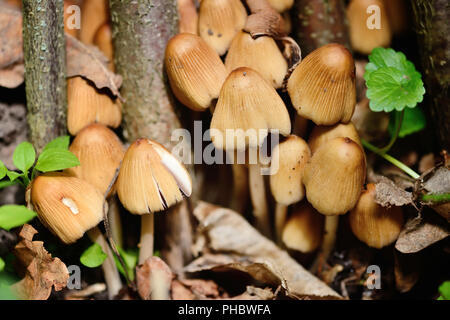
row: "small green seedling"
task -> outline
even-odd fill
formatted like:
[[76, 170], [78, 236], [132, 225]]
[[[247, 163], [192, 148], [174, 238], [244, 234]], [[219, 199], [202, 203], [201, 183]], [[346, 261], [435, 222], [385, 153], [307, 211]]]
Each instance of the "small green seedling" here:
[[445, 281], [440, 285], [439, 290], [440, 295], [438, 298], [438, 300], [450, 300], [450, 281]]

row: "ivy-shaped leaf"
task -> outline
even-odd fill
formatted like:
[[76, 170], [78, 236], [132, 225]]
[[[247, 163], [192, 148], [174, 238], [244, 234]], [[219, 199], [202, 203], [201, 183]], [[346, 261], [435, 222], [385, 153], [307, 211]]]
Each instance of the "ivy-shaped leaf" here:
[[13, 162], [16, 167], [21, 171], [25, 173], [32, 167], [35, 161], [36, 155], [36, 153], [32, 144], [28, 142], [24, 142], [20, 143], [16, 148], [13, 154]]
[[80, 262], [84, 265], [90, 268], [94, 268], [99, 266], [103, 264], [107, 257], [107, 254], [103, 252], [102, 248], [101, 247], [98, 243], [93, 243], [90, 247], [83, 252], [80, 258]]
[[25, 174], [20, 174], [16, 172], [12, 171], [8, 171], [7, 174], [7, 175], [11, 182], [15, 181], [18, 178], [24, 175]]
[[28, 209], [22, 205], [5, 205], [0, 207], [0, 228], [2, 228], [9, 231], [11, 229], [23, 225], [31, 220], [37, 216], [35, 212]]
[[416, 71], [413, 63], [407, 60], [403, 53], [394, 51], [393, 49], [375, 48], [369, 56], [369, 62], [366, 67], [364, 76], [368, 90], [366, 94], [370, 101], [370, 106], [371, 110], [377, 112], [381, 111], [390, 112], [394, 110], [401, 111], [406, 107], [413, 108], [422, 101], [425, 90], [420, 73]]

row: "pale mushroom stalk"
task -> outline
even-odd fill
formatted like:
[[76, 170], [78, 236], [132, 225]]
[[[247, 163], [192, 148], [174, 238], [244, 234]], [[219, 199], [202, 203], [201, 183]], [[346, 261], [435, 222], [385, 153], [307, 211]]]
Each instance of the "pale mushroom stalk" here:
[[318, 256], [317, 256], [310, 269], [314, 273], [317, 271], [319, 266], [322, 262], [326, 262], [328, 258], [334, 247], [336, 240], [336, 235], [338, 227], [339, 219], [339, 215], [326, 215], [325, 218], [324, 230], [324, 234]]
[[139, 264], [143, 264], [148, 258], [153, 256], [154, 244], [154, 213], [146, 214], [141, 216], [141, 232], [140, 241], [139, 260]]
[[107, 202], [109, 203], [108, 208], [109, 225], [111, 229], [111, 234], [113, 241], [114, 239], [115, 244], [121, 248], [123, 248], [123, 234], [121, 218], [120, 214], [120, 210], [118, 206], [118, 201], [116, 197], [112, 198]]
[[261, 165], [258, 163], [254, 164], [249, 164], [249, 175], [250, 195], [253, 207], [253, 213], [255, 220], [255, 224], [258, 230], [262, 232], [265, 236], [270, 237], [271, 233], [270, 226], [270, 221], [264, 181], [264, 177], [261, 174]]
[[281, 238], [283, 229], [285, 225], [287, 216], [287, 212], [288, 206], [277, 202], [275, 208], [275, 224], [276, 238], [279, 244], [280, 242], [281, 244]]
[[90, 239], [94, 242], [100, 245], [102, 249], [107, 255], [106, 259], [102, 265], [104, 276], [107, 287], [109, 299], [113, 299], [119, 292], [122, 287], [122, 283], [120, 277], [120, 275], [116, 266], [113, 253], [107, 242], [105, 238], [97, 226], [87, 232]]
[[245, 210], [247, 204], [248, 192], [248, 175], [246, 167], [244, 164], [234, 163], [232, 164], [233, 182], [233, 194], [230, 206], [233, 210], [241, 214], [243, 214]]

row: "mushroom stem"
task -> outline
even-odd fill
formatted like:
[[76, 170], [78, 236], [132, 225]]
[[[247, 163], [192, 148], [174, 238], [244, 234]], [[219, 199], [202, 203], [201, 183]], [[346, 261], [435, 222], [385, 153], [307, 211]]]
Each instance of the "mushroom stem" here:
[[139, 264], [143, 264], [148, 258], [153, 256], [154, 244], [154, 213], [149, 213], [151, 214], [146, 214], [142, 215], [141, 220], [141, 232], [140, 245], [139, 260]]
[[113, 253], [107, 242], [105, 238], [97, 226], [94, 228], [90, 229], [87, 233], [90, 239], [94, 242], [99, 244], [104, 252], [107, 254], [107, 259], [103, 262], [102, 267], [106, 284], [107, 286], [109, 299], [113, 299], [119, 292], [122, 287], [122, 284], [118, 270], [116, 266]]
[[318, 271], [320, 265], [324, 262], [326, 262], [330, 254], [334, 247], [336, 239], [336, 235], [338, 227], [339, 219], [339, 215], [327, 215], [325, 217], [324, 234], [321, 245], [320, 249], [319, 254], [312, 265], [310, 269], [311, 272], [314, 273]]
[[121, 219], [120, 215], [120, 211], [117, 198], [114, 197], [109, 200], [109, 207], [108, 205], [109, 211], [108, 215], [109, 217], [109, 225], [111, 229], [111, 234], [112, 238], [117, 246], [121, 248], [123, 248], [123, 236]]
[[286, 223], [287, 213], [288, 206], [285, 205], [280, 203], [276, 203], [275, 212], [275, 222], [276, 238], [278, 243], [280, 244], [281, 242], [282, 232], [284, 227]]
[[233, 210], [241, 214], [243, 214], [245, 210], [247, 204], [248, 190], [248, 176], [247, 171], [245, 165], [241, 164], [234, 163], [232, 164], [233, 182], [233, 195], [230, 206]]
[[256, 228], [264, 235], [268, 237], [272, 236], [271, 235], [270, 228], [270, 223], [266, 198], [265, 190], [264, 179], [260, 171], [261, 167], [259, 163], [254, 164], [249, 164], [249, 175], [250, 195], [253, 207], [253, 212], [255, 220]]

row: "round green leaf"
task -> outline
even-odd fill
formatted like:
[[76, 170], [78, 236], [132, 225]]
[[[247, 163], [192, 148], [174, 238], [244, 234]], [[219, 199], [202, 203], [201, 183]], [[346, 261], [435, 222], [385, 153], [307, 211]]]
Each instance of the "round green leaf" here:
[[31, 143], [25, 141], [25, 142], [20, 143], [16, 148], [13, 154], [13, 162], [16, 167], [23, 172], [27, 172], [33, 165], [35, 161], [36, 155], [34, 148]]
[[78, 158], [74, 154], [67, 150], [56, 148], [51, 148], [42, 152], [42, 153], [39, 157], [35, 168], [42, 172], [49, 172], [53, 171], [62, 170], [80, 165]]
[[69, 136], [63, 136], [56, 138], [48, 143], [44, 148], [43, 151], [54, 148], [67, 150], [69, 148], [70, 138]]
[[7, 169], [3, 162], [0, 159], [0, 180], [4, 178], [6, 175], [8, 170]]
[[106, 253], [104, 253], [101, 247], [98, 243], [93, 243], [89, 248], [84, 251], [80, 258], [80, 262], [84, 265], [90, 268], [94, 268], [102, 265], [105, 260], [107, 257]]
[[20, 205], [5, 205], [0, 207], [0, 228], [2, 228], [9, 231], [11, 229], [23, 225], [31, 220], [37, 216], [35, 212], [28, 209], [24, 206]]

